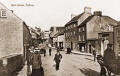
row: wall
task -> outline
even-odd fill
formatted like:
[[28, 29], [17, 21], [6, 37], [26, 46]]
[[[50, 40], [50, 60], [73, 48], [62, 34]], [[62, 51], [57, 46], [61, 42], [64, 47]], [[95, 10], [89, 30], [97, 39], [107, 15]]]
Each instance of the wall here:
[[15, 54], [22, 54], [23, 52], [23, 21], [20, 19], [14, 14], [4, 6], [5, 5], [0, 4], [0, 9], [6, 9], [7, 14], [7, 18], [0, 18], [0, 58], [3, 57]]
[[116, 26], [118, 27], [114, 27], [114, 50], [115, 54], [117, 57], [120, 56], [120, 26]]
[[17, 54], [15, 55], [8, 56], [6, 57], [0, 58], [0, 76], [13, 76], [13, 73], [15, 73], [16, 69], [19, 69], [23, 67], [23, 62], [24, 64], [23, 57], [21, 54]]
[[[86, 26], [87, 30], [86, 28], [87, 32], [87, 39], [98, 39], [98, 33], [103, 32], [113, 32], [113, 25], [114, 27], [117, 23], [118, 22], [113, 19], [107, 16], [94, 16], [87, 24]], [[108, 26], [109, 26], [109, 27], [108, 28]]]

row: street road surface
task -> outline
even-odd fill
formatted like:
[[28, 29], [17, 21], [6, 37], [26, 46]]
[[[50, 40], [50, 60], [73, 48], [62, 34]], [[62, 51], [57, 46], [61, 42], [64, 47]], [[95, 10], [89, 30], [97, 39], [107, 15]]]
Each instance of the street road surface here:
[[52, 56], [49, 56], [49, 53], [47, 49], [47, 53], [45, 58], [42, 54], [42, 63], [44, 70], [44, 72], [45, 76], [99, 76], [100, 68], [99, 64], [98, 63], [93, 61], [93, 57], [91, 56], [80, 55], [74, 54], [66, 54], [66, 52], [62, 51], [61, 52], [62, 56], [63, 56], [62, 60], [60, 64], [60, 68], [57, 72], [55, 68], [55, 63], [53, 59], [54, 59], [54, 56], [56, 52], [56, 50], [52, 50]]

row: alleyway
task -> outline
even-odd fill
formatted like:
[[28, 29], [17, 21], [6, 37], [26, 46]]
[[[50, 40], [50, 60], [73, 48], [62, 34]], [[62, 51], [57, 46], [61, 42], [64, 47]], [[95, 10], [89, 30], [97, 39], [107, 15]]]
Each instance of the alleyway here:
[[45, 76], [99, 76], [99, 74], [100, 68], [98, 63], [93, 61], [93, 57], [89, 56], [80, 55], [72, 54], [68, 55], [70, 54], [65, 54], [65, 53], [63, 50], [61, 53], [63, 56], [60, 66], [60, 70], [56, 71], [55, 68], [55, 63], [53, 59], [56, 52], [56, 50], [52, 50], [52, 56], [50, 56], [49, 57], [48, 52], [47, 50], [47, 54], [45, 58], [42, 54], [42, 64], [44, 68], [44, 70]]

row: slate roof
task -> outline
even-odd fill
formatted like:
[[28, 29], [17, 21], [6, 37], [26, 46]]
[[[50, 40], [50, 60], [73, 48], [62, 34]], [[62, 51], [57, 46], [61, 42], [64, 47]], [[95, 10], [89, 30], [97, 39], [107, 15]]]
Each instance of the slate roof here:
[[83, 26], [84, 25], [94, 17], [94, 15], [92, 15], [88, 17], [78, 26]]
[[[108, 21], [115, 26], [116, 26], [117, 21], [112, 18], [108, 16], [102, 16], [100, 17]], [[82, 22], [79, 26], [79, 27], [84, 25], [92, 19], [95, 15], [92, 15], [90, 16]]]
[[72, 23], [77, 22], [77, 20], [85, 13], [82, 13], [74, 17], [67, 23], [64, 25], [66, 26], [70, 25]]

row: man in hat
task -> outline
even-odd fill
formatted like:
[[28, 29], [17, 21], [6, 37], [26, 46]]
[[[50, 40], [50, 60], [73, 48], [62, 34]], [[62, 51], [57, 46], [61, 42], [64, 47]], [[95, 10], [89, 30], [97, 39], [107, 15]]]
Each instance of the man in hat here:
[[62, 56], [58, 50], [57, 53], [55, 55], [54, 60], [56, 64], [56, 70], [59, 70], [59, 65], [61, 61], [62, 57]]

